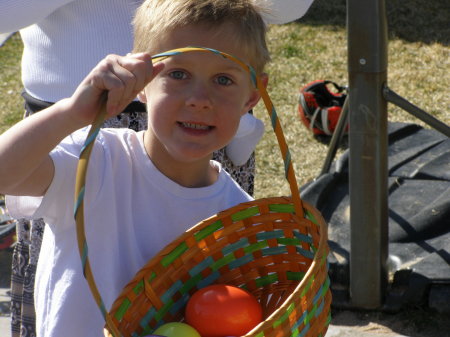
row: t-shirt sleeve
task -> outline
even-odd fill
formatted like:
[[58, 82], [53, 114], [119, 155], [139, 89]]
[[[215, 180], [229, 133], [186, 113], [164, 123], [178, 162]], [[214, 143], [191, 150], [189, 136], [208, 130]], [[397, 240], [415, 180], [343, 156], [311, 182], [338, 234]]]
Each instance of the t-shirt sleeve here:
[[[35, 219], [43, 218], [47, 223], [52, 224], [60, 222], [61, 216], [65, 217], [69, 217], [73, 216], [73, 210], [75, 186], [75, 182], [79, 156], [87, 134], [87, 130], [83, 129], [65, 138], [50, 154], [55, 167], [55, 173], [51, 183], [48, 189], [43, 197], [15, 196], [7, 196], [6, 200], [8, 211], [12, 217], [16, 218]], [[95, 183], [99, 170], [88, 170], [88, 178], [91, 184], [90, 188], [98, 188]], [[102, 147], [95, 144], [91, 157], [101, 155]]]

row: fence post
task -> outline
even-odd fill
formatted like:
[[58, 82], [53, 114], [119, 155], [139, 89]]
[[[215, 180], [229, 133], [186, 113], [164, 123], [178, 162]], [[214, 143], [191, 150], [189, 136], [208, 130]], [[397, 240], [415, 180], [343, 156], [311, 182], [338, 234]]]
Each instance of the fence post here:
[[347, 0], [348, 63], [349, 81], [349, 136], [350, 158], [349, 176], [350, 190], [350, 241], [351, 246], [350, 259], [350, 291], [351, 303], [355, 308], [374, 309], [380, 307], [383, 303], [387, 285], [388, 230], [387, 151], [387, 103], [383, 96], [383, 89], [387, 79], [387, 25], [385, 0], [362, 1], [358, 0]]

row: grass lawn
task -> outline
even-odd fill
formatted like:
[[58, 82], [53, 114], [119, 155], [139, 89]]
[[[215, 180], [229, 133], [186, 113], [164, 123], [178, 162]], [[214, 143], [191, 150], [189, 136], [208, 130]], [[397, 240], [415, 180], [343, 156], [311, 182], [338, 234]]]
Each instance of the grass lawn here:
[[22, 88], [20, 74], [20, 63], [23, 46], [19, 35], [15, 33], [0, 49], [0, 110], [0, 132], [4, 132], [9, 127], [21, 119], [23, 114], [23, 104], [20, 95]]

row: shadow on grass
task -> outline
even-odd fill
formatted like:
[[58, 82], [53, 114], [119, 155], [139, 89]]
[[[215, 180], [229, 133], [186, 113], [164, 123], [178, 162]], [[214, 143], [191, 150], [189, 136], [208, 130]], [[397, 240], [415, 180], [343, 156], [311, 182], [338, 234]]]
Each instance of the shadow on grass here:
[[[450, 6], [448, 0], [385, 0], [388, 23], [388, 33], [390, 39], [398, 38], [410, 42], [422, 42], [428, 44], [437, 42], [446, 45], [450, 45], [450, 29], [449, 20]], [[298, 22], [303, 24], [312, 25], [325, 25], [346, 27], [346, 0], [315, 0], [305, 16], [301, 18]]]

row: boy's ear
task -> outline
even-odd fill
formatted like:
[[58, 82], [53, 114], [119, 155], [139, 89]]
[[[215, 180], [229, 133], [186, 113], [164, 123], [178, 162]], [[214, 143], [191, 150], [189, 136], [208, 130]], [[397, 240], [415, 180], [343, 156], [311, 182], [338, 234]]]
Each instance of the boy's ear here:
[[[261, 96], [258, 90], [256, 89], [254, 89], [247, 103], [248, 107], [248, 110], [251, 110], [259, 101], [261, 97]], [[269, 78], [267, 73], [263, 73], [260, 75], [260, 79], [265, 89], [266, 88], [267, 88]]]
[[145, 103], [147, 103], [146, 95], [144, 91], [145, 90], [141, 90], [138, 94], [137, 98], [138, 98], [140, 102]]

